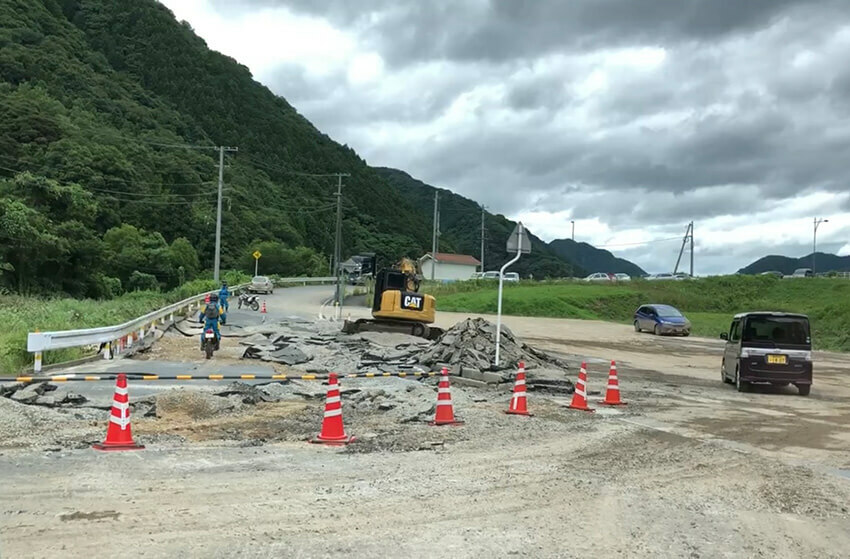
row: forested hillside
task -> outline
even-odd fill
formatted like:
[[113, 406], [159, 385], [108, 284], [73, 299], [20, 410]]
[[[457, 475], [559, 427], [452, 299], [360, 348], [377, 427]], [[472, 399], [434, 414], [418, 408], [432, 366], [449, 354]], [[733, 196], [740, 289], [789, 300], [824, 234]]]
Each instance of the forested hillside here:
[[[386, 174], [370, 168], [356, 153], [320, 132], [283, 99], [253, 80], [248, 69], [230, 58], [210, 50], [187, 24], [177, 22], [169, 10], [153, 0], [2, 0], [0, 12], [0, 288], [23, 293], [55, 293], [102, 298], [138, 288], [171, 288], [213, 267], [219, 145], [237, 147], [225, 157], [222, 244], [222, 267], [252, 270], [252, 251], [261, 249], [263, 273], [293, 275], [327, 273], [333, 247], [337, 173], [348, 173], [343, 186], [343, 257], [362, 251], [374, 251], [386, 262], [431, 250], [431, 202], [421, 203], [418, 189], [409, 192], [387, 183]], [[477, 237], [447, 205], [443, 214], [444, 247], [477, 254]], [[534, 255], [518, 267], [540, 275], [569, 275], [569, 266], [536, 243]], [[500, 216], [488, 216], [490, 263], [504, 258], [503, 242], [513, 225]], [[447, 203], [475, 203], [446, 195]]]
[[[417, 209], [432, 218], [435, 192], [439, 190], [441, 235], [440, 251], [467, 254], [479, 257], [481, 237], [481, 207], [474, 201], [444, 189], [438, 189], [413, 178], [403, 171], [387, 168], [376, 168], [379, 174], [398, 189]], [[577, 276], [585, 274], [585, 270], [558, 256], [543, 241], [531, 234], [532, 244], [532, 253], [523, 257], [510, 269], [526, 276], [531, 273], [535, 278]], [[485, 252], [484, 261], [486, 270], [498, 270], [513, 254], [509, 256], [506, 250], [506, 242], [516, 224], [501, 215], [495, 215], [485, 212]]]
[[[791, 275], [796, 270], [802, 268], [812, 268], [813, 264], [812, 254], [798, 258], [775, 255], [763, 257], [738, 271], [739, 274], [757, 274], [768, 271], [778, 271], [786, 275]], [[816, 268], [818, 273], [827, 272], [845, 272], [850, 271], [850, 256], [839, 256], [832, 254], [818, 252], [816, 256]]]
[[647, 274], [644, 270], [632, 262], [615, 256], [609, 251], [597, 248], [587, 243], [581, 242], [576, 242], [571, 239], [558, 239], [549, 243], [549, 247], [562, 258], [575, 262], [590, 272], [624, 273], [636, 277], [641, 277]]

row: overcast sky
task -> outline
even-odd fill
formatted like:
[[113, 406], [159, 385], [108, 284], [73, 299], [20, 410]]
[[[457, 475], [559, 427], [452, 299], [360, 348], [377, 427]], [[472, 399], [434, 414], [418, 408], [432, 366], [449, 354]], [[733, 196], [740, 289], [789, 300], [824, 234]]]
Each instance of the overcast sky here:
[[688, 221], [695, 220], [697, 274], [732, 272], [764, 254], [810, 255], [814, 215], [830, 219], [818, 229], [818, 251], [850, 253], [850, 3], [846, 0], [427, 0], [162, 0], [180, 20], [186, 20], [209, 45], [248, 66], [256, 79], [289, 101], [321, 130], [358, 151], [371, 165], [396, 167], [430, 184], [446, 188], [485, 204], [490, 211], [520, 220], [545, 241], [570, 236], [570, 220], [576, 220], [576, 239], [603, 246], [651, 271], [671, 271]]

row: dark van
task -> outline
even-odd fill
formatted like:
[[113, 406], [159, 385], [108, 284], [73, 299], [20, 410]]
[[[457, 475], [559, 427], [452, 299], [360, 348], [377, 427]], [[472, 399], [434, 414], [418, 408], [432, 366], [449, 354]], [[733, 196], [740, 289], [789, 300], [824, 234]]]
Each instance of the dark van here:
[[806, 315], [774, 312], [753, 312], [735, 315], [729, 332], [721, 334], [722, 339], [727, 340], [721, 370], [723, 382], [735, 384], [739, 392], [747, 391], [751, 383], [769, 383], [779, 385], [795, 384], [801, 396], [809, 395], [812, 382], [812, 358], [809, 320]]

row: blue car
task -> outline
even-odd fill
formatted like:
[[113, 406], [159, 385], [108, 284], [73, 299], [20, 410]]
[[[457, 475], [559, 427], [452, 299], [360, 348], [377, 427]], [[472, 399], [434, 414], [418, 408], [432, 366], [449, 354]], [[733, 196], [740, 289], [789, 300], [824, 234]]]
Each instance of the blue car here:
[[642, 305], [635, 313], [634, 318], [634, 327], [636, 332], [648, 331], [658, 335], [670, 334], [686, 336], [690, 335], [691, 327], [691, 323], [682, 313], [672, 306], [659, 304]]

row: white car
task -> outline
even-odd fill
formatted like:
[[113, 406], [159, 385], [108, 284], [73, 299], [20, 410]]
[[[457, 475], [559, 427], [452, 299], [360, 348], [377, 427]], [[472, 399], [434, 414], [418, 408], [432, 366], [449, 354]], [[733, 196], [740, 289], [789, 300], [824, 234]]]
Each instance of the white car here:
[[607, 273], [593, 273], [586, 277], [585, 280], [587, 282], [609, 282], [613, 281], [611, 275]]
[[652, 274], [646, 277], [647, 282], [648, 281], [674, 280], [678, 279], [671, 273], [659, 273], [657, 274]]
[[614, 275], [617, 282], [627, 282], [631, 280], [630, 276], [624, 273], [618, 273]]
[[490, 280], [498, 280], [501, 274], [497, 271], [488, 271], [483, 274], [483, 275], [481, 279]]
[[506, 272], [504, 275], [504, 281], [509, 282], [519, 282], [520, 280], [519, 274], [515, 272]]

